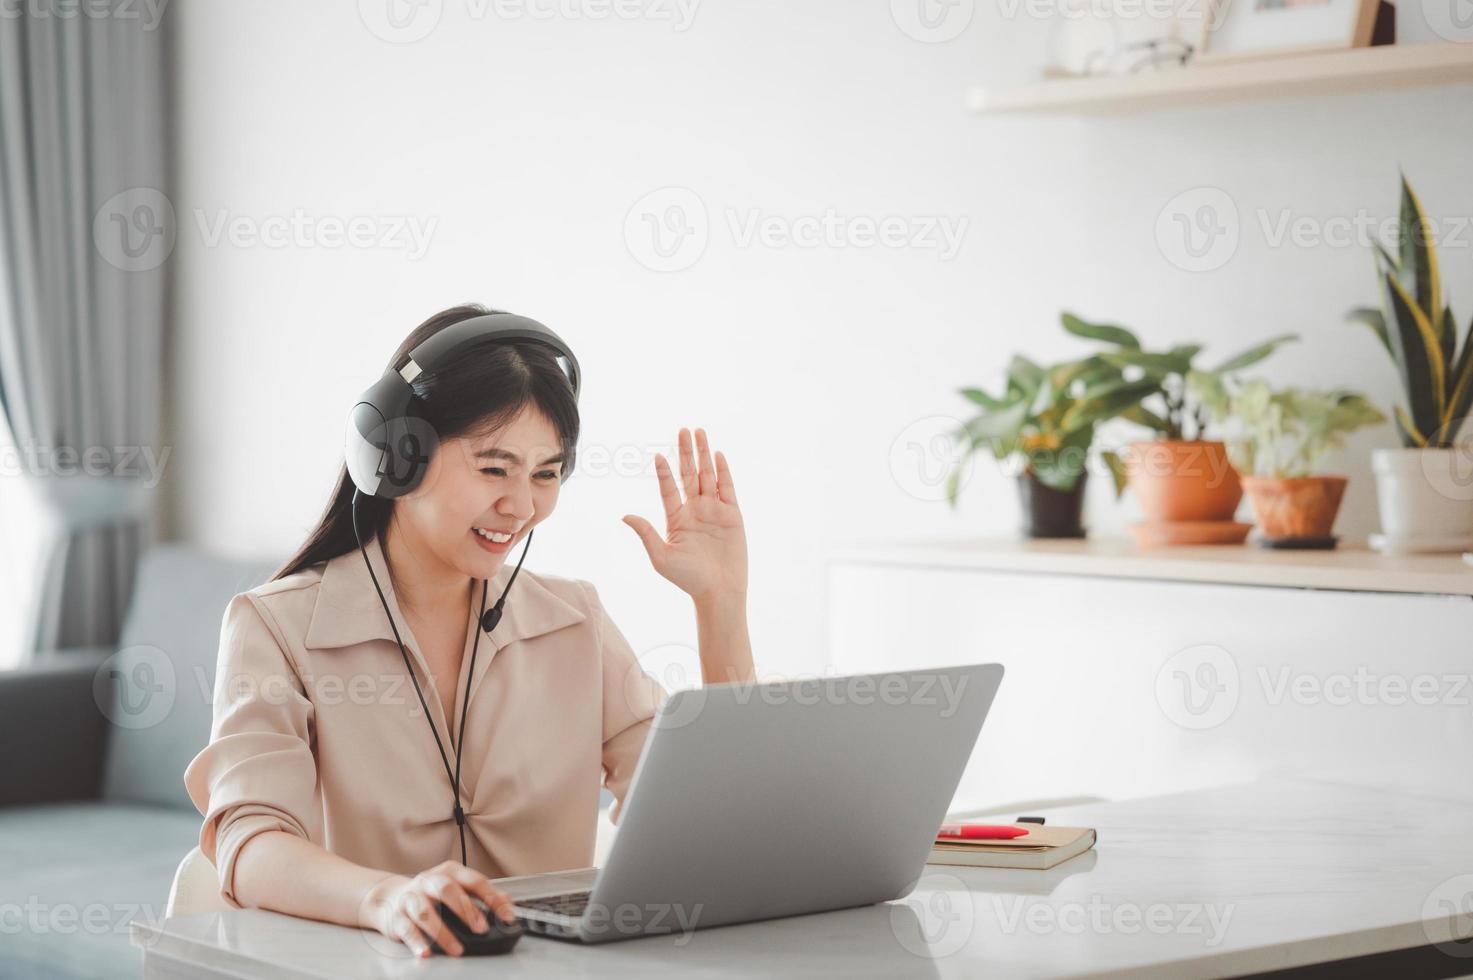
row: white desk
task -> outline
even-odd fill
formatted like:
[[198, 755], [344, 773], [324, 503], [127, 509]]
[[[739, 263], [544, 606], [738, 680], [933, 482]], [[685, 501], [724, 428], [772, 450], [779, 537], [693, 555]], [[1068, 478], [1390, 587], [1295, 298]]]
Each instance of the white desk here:
[[[910, 898], [887, 905], [590, 947], [526, 937], [507, 958], [413, 961], [399, 947], [371, 934], [257, 911], [240, 911], [134, 926], [134, 943], [145, 948], [145, 976], [288, 977], [616, 977], [819, 976], [866, 977], [1201, 977], [1249, 974], [1408, 949], [1473, 933], [1473, 803], [1424, 797], [1397, 797], [1330, 784], [1265, 782], [1134, 801], [1084, 806], [1049, 812], [1050, 823], [1094, 825], [1101, 831], [1097, 850], [1048, 872], [930, 868]], [[1473, 967], [1473, 942], [1375, 965], [1380, 976], [1453, 975]]]

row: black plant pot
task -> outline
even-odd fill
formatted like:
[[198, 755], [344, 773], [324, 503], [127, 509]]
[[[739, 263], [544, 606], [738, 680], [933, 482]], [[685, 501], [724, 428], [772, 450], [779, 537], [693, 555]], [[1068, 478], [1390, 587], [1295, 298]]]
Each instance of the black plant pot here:
[[1042, 483], [1030, 472], [1024, 472], [1018, 479], [1025, 534], [1033, 539], [1078, 539], [1087, 536], [1082, 523], [1084, 495], [1088, 474], [1083, 472], [1073, 488], [1068, 491], [1056, 490]]

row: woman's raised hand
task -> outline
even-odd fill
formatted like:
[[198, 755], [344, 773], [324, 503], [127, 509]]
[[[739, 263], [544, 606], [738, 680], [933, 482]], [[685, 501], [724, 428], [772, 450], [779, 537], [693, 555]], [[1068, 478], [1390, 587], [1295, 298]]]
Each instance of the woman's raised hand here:
[[656, 471], [667, 524], [664, 539], [647, 520], [632, 514], [622, 518], [639, 536], [656, 571], [698, 602], [746, 595], [747, 583], [747, 554], [745, 532], [729, 466], [722, 452], [715, 453], [714, 462], [705, 430], [696, 428], [693, 448], [690, 430], [681, 428], [678, 440], [682, 494], [676, 485], [668, 460], [661, 453], [656, 456]]

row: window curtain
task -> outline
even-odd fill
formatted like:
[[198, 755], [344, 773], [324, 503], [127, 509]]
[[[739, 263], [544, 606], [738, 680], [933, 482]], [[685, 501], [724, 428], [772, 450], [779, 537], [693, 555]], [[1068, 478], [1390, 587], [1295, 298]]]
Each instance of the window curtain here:
[[151, 536], [152, 503], [167, 467], [167, 447], [161, 445], [160, 401], [166, 280], [175, 226], [166, 191], [165, 5], [132, 1], [27, 0], [0, 11], [0, 406], [14, 439], [0, 467], [0, 507], [15, 496], [15, 480], [29, 480], [52, 517], [38, 570], [38, 608], [32, 612], [30, 651], [116, 643], [140, 552]]

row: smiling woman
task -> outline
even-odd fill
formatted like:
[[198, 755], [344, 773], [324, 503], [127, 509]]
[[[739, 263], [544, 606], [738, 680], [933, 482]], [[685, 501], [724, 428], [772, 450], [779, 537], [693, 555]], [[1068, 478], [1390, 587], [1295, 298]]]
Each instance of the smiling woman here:
[[[649, 677], [588, 583], [506, 568], [506, 556], [552, 514], [576, 459], [578, 362], [555, 335], [534, 321], [464, 305], [436, 315], [409, 335], [378, 383], [354, 406], [347, 460], [321, 522], [272, 582], [232, 600], [223, 628], [212, 740], [184, 774], [191, 797], [205, 818], [199, 845], [219, 873], [221, 893], [229, 902], [378, 930], [427, 956], [434, 945], [455, 956], [464, 950], [436, 911], [439, 902], [480, 932], [487, 925], [473, 898], [510, 920], [512, 906], [490, 883], [492, 877], [585, 867], [592, 858], [601, 784], [622, 804], [662, 692]], [[708, 682], [754, 678], [745, 614], [747, 572], [745, 535], [729, 466], [700, 431], [680, 430], [681, 489], [663, 456], [655, 464], [667, 523], [663, 538], [643, 517], [627, 516], [657, 571], [692, 597], [704, 676]]]

